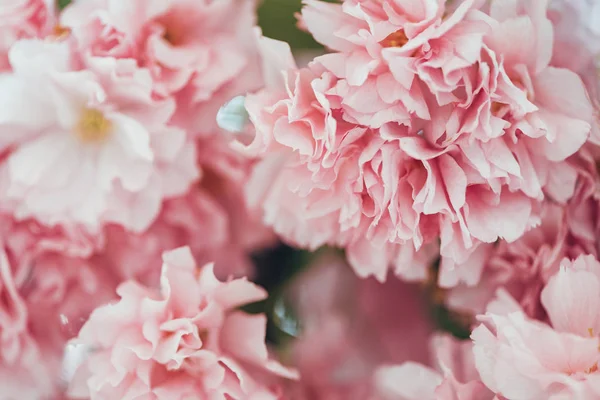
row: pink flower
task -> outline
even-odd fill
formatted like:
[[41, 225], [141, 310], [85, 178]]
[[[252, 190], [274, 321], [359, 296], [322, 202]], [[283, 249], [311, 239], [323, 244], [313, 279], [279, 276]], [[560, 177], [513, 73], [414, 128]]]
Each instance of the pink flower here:
[[[399, 245], [413, 239], [419, 247], [423, 240], [418, 236], [431, 235], [430, 231], [419, 232], [419, 215], [406, 205], [406, 214], [402, 215], [397, 208], [398, 200], [412, 191], [409, 172], [391, 171], [385, 176], [377, 176], [377, 168], [381, 163], [405, 157], [400, 150], [377, 139], [376, 132], [337, 119], [328, 108], [328, 102], [320, 94], [327, 87], [329, 76], [318, 77], [312, 70], [305, 69], [287, 73], [287, 87], [247, 97], [247, 106], [257, 131], [256, 139], [250, 146], [250, 152], [268, 156], [255, 168], [248, 187], [248, 197], [251, 206], [261, 206], [264, 211], [264, 221], [287, 240], [297, 245], [314, 249], [326, 243], [347, 247], [353, 265], [362, 276], [374, 274], [380, 279], [385, 279], [390, 259], [411, 259], [414, 252], [409, 245], [404, 249]], [[382, 180], [390, 183], [398, 173], [407, 181], [398, 190], [386, 189]], [[286, 97], [285, 90], [289, 91], [291, 98]]]
[[[423, 272], [408, 273], [399, 265], [416, 256], [419, 272], [426, 257], [417, 252], [426, 244], [434, 244], [439, 237], [441, 254], [455, 263], [463, 263], [483, 243], [493, 243], [500, 238], [512, 243], [539, 222], [538, 206], [546, 196], [563, 204], [574, 194], [577, 170], [564, 160], [580, 149], [590, 134], [593, 110], [580, 78], [569, 70], [551, 67], [552, 27], [542, 2], [528, 5], [523, 2], [493, 2], [486, 15], [469, 0], [448, 11], [437, 1], [403, 1], [387, 2], [349, 0], [340, 5], [309, 1], [303, 13], [303, 23], [316, 38], [337, 52], [319, 57], [306, 68], [298, 70], [292, 63], [282, 63], [286, 80], [248, 98], [247, 107], [258, 134], [249, 152], [264, 158], [251, 180], [251, 202], [263, 206], [265, 222], [292, 244], [313, 249], [325, 244], [345, 247], [349, 260], [361, 276], [373, 275], [384, 280], [388, 266], [393, 265], [400, 276], [423, 277]], [[525, 41], [510, 40], [521, 25], [528, 33]], [[476, 284], [480, 270], [467, 279]]]
[[600, 377], [597, 364], [600, 359], [597, 332], [600, 327], [600, 309], [597, 301], [600, 289], [600, 263], [592, 256], [581, 256], [572, 262], [564, 260], [559, 271], [550, 279], [541, 294], [541, 300], [548, 314], [551, 326], [528, 318], [520, 311], [510, 312], [506, 315], [489, 313], [482, 317], [483, 323], [472, 332], [476, 365], [482, 380], [491, 390], [507, 398], [531, 399], [548, 398], [594, 398], [600, 394], [597, 390]]
[[[71, 49], [71, 41], [44, 42], [34, 41], [19, 41], [11, 50], [11, 63], [14, 73], [3, 75], [0, 81], [2, 90], [0, 128], [4, 134], [2, 148], [9, 151], [2, 163], [3, 206], [12, 210], [18, 219], [33, 217], [48, 225], [63, 224], [80, 224], [90, 231], [96, 231], [108, 222], [117, 222], [134, 231], [140, 231], [148, 227], [158, 213], [162, 199], [183, 194], [198, 175], [193, 147], [189, 147], [185, 132], [167, 125], [175, 107], [171, 101], [156, 100], [152, 95], [153, 82], [147, 71], [138, 68], [133, 61], [108, 58], [89, 58], [82, 60]], [[80, 69], [84, 61], [88, 69]]]
[[419, 363], [409, 362], [398, 365], [382, 366], [378, 369], [374, 377], [375, 384], [380, 395], [385, 400], [451, 400], [475, 400], [494, 399], [494, 395], [483, 385], [473, 362], [471, 341], [460, 342], [450, 336], [438, 335], [433, 337], [431, 343], [435, 356], [436, 370]]
[[177, 122], [194, 133], [212, 134], [216, 129], [215, 116], [222, 104], [236, 95], [259, 88], [262, 82], [254, 32], [256, 6], [254, 1], [176, 0], [134, 0], [125, 4], [119, 0], [92, 0], [83, 2], [75, 2], [63, 12], [60, 23], [72, 29], [73, 34], [78, 40], [82, 52], [96, 56], [135, 59], [140, 67], [148, 69], [154, 81], [153, 92], [161, 96], [175, 96], [177, 100]]
[[[51, 0], [4, 0], [0, 5], [0, 71], [6, 71], [11, 69], [8, 56], [11, 46], [20, 39], [33, 38], [42, 38], [52, 33], [52, 29], [55, 25], [55, 2]], [[56, 34], [61, 35], [57, 30]]]
[[164, 254], [160, 291], [142, 286], [132, 281], [124, 282], [117, 291], [121, 298], [119, 302], [96, 309], [82, 329], [76, 342], [90, 346], [93, 350], [89, 358], [78, 371], [70, 391], [73, 397], [88, 397], [92, 399], [148, 397], [159, 399], [207, 398], [224, 399], [247, 399], [254, 398], [277, 399], [275, 373], [293, 377], [292, 372], [286, 370], [270, 358], [264, 342], [266, 320], [263, 315], [249, 315], [236, 309], [242, 305], [264, 299], [267, 292], [243, 279], [221, 282], [216, 279], [211, 264], [198, 269], [188, 248], [181, 248]]
[[[347, 248], [349, 260], [361, 276], [374, 275], [381, 279], [385, 278], [388, 265], [393, 262], [400, 271], [404, 262], [415, 257], [425, 261], [431, 258], [413, 253], [441, 235], [443, 249], [453, 258], [460, 259], [479, 241], [492, 242], [500, 236], [515, 241], [535, 220], [532, 216], [532, 200], [521, 192], [511, 193], [507, 187], [498, 194], [474, 171], [462, 154], [453, 150], [435, 150], [415, 136], [406, 136], [392, 128], [379, 131], [344, 121], [325, 95], [333, 78], [327, 71], [320, 76], [313, 68], [288, 72], [286, 86], [248, 97], [247, 106], [257, 131], [255, 142], [248, 147], [252, 153], [266, 156], [264, 160], [256, 169], [250, 184], [250, 203], [263, 206], [266, 223], [273, 226], [275, 231], [294, 244], [313, 249], [327, 243]], [[496, 216], [509, 214], [511, 218], [501, 224]]]

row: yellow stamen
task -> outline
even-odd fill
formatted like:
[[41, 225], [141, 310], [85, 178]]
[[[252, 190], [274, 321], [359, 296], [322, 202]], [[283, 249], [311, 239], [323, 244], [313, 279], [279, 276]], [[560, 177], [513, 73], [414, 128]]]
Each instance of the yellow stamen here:
[[379, 43], [384, 47], [401, 47], [405, 45], [409, 40], [404, 31], [405, 30], [399, 30], [389, 35], [383, 40]]
[[106, 139], [112, 129], [112, 123], [104, 117], [103, 113], [97, 109], [85, 108], [82, 113], [76, 128], [75, 132], [79, 138], [85, 142], [100, 142]]
[[593, 366], [584, 371], [584, 373], [589, 374], [593, 373], [598, 371], [598, 366], [596, 362]]
[[52, 34], [53, 38], [58, 39], [63, 39], [67, 37], [71, 34], [71, 29], [68, 27], [63, 26], [58, 24], [54, 26]]

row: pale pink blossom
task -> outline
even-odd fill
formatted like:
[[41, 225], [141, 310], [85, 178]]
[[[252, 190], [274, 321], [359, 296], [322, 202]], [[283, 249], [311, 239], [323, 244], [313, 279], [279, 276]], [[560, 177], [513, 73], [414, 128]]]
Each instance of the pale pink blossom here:
[[213, 399], [278, 399], [277, 376], [293, 377], [295, 373], [287, 370], [270, 358], [265, 343], [266, 317], [262, 315], [250, 315], [238, 310], [240, 306], [264, 299], [266, 291], [242, 279], [221, 282], [214, 276], [212, 264], [198, 268], [188, 248], [180, 248], [164, 254], [160, 290], [143, 286], [131, 280], [120, 285], [117, 292], [121, 298], [118, 302], [96, 309], [81, 330], [75, 343], [88, 345], [92, 349], [89, 357], [78, 370], [70, 389], [71, 396], [95, 399], [142, 397], [156, 399], [208, 398]]
[[53, 32], [53, 29], [57, 22], [55, 19], [56, 14], [55, 10], [56, 6], [54, 0], [3, 0], [0, 4], [0, 71], [3, 72], [11, 68], [8, 55], [10, 49], [14, 43], [21, 39], [34, 38], [42, 38], [54, 33], [60, 35], [60, 32]]
[[[402, 248], [404, 241], [414, 240], [419, 248], [424, 240], [418, 236], [435, 234], [435, 232], [414, 233], [419, 229], [419, 214], [411, 211], [409, 204], [400, 206], [398, 199], [412, 191], [410, 179], [397, 192], [390, 187], [385, 190], [380, 180], [384, 179], [391, 183], [398, 171], [391, 171], [381, 178], [377, 174], [378, 164], [405, 157], [395, 145], [387, 145], [368, 129], [341, 121], [331, 114], [326, 99], [320, 95], [327, 85], [329, 76], [318, 77], [311, 69], [288, 72], [285, 79], [291, 98], [287, 97], [283, 82], [273, 82], [272, 90], [247, 97], [247, 106], [257, 132], [254, 142], [248, 146], [251, 153], [266, 156], [255, 168], [247, 188], [250, 205], [263, 207], [264, 221], [286, 240], [298, 245], [313, 249], [327, 243], [347, 247], [350, 261], [361, 276], [376, 275], [380, 280], [385, 278], [390, 260], [412, 260], [415, 250], [410, 243]], [[407, 214], [400, 216], [397, 207], [405, 207]], [[432, 257], [424, 256], [421, 262], [426, 266]], [[294, 67], [288, 61], [281, 66]], [[288, 120], [288, 110], [291, 116], [294, 120]]]
[[600, 359], [599, 342], [597, 333], [600, 328], [600, 308], [597, 301], [600, 289], [600, 264], [594, 256], [579, 256], [575, 261], [564, 260], [558, 272], [549, 279], [541, 294], [541, 301], [548, 315], [549, 324], [530, 319], [520, 310], [498, 313], [489, 312], [481, 318], [483, 323], [472, 332], [476, 365], [482, 380], [492, 391], [507, 398], [531, 399], [548, 398], [595, 398], [600, 380], [598, 365]]
[[390, 126], [381, 131], [345, 121], [338, 109], [333, 108], [325, 94], [334, 78], [329, 72], [319, 70], [318, 66], [296, 70], [290, 65], [285, 83], [247, 98], [247, 107], [258, 134], [249, 148], [250, 153], [265, 157], [256, 168], [249, 185], [249, 202], [263, 207], [265, 222], [286, 240], [294, 244], [312, 249], [328, 243], [346, 248], [349, 260], [361, 276], [375, 275], [379, 279], [384, 279], [390, 264], [395, 265], [401, 276], [411, 276], [404, 269], [416, 257], [420, 272], [426, 270], [428, 257], [418, 252], [426, 244], [434, 246], [436, 237], [441, 237], [442, 252], [455, 260], [464, 259], [479, 242], [494, 242], [499, 236], [514, 241], [537, 221], [533, 212], [535, 201], [522, 192], [511, 192], [509, 188], [490, 186], [468, 162], [464, 154], [453, 148], [435, 149], [420, 137], [407, 134], [403, 129]]
[[152, 95], [153, 82], [147, 71], [137, 67], [134, 61], [109, 58], [82, 58], [72, 51], [71, 41], [49, 42], [30, 40], [14, 44], [10, 55], [13, 72], [0, 77], [1, 96], [0, 129], [3, 134], [2, 149], [9, 152], [2, 162], [2, 207], [12, 210], [18, 219], [35, 218], [47, 225], [66, 224], [80, 224], [90, 231], [97, 231], [108, 222], [116, 222], [134, 231], [141, 231], [148, 227], [158, 214], [163, 199], [183, 194], [198, 175], [193, 148], [184, 132], [167, 124], [175, 108], [171, 100], [156, 100]]
[[213, 134], [216, 128], [215, 116], [221, 105], [235, 96], [260, 87], [262, 83], [254, 30], [256, 20], [255, 1], [224, 0], [137, 0], [125, 2], [118, 0], [90, 0], [73, 2], [61, 15], [61, 23], [72, 30], [72, 34], [77, 38], [82, 52], [96, 56], [134, 59], [140, 67], [148, 69], [153, 79], [153, 92], [161, 96], [174, 96], [177, 100], [177, 122], [187, 129], [204, 135]]
[[[447, 11], [436, 1], [352, 1], [334, 5], [310, 0], [304, 10], [302, 22], [317, 39], [336, 52], [319, 57], [306, 68], [298, 69], [291, 63], [280, 63], [286, 79], [247, 99], [247, 107], [258, 134], [249, 148], [251, 153], [264, 158], [251, 180], [251, 202], [263, 206], [265, 222], [290, 243], [313, 249], [325, 244], [345, 247], [349, 260], [361, 276], [373, 275], [383, 280], [390, 264], [403, 276], [411, 276], [399, 263], [407, 263], [411, 255], [423, 260], [417, 251], [439, 238], [441, 255], [458, 264], [466, 261], [482, 243], [493, 243], [500, 238], [512, 243], [539, 223], [540, 202], [547, 197], [562, 204], [574, 195], [578, 170], [565, 161], [585, 143], [590, 133], [593, 110], [581, 79], [571, 71], [551, 66], [552, 30], [544, 2], [494, 2], [487, 8], [477, 9], [478, 3], [468, 0]], [[466, 279], [475, 284], [482, 269], [454, 281]], [[521, 29], [527, 31], [526, 40], [513, 40], [513, 34]]]

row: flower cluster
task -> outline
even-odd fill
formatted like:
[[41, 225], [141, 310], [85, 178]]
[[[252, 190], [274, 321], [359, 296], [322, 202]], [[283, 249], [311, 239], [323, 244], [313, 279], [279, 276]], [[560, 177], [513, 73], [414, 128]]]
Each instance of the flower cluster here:
[[594, 0], [304, 0], [297, 24], [322, 45], [322, 51], [292, 54], [291, 45], [261, 36], [255, 0], [72, 0], [59, 8], [54, 0], [0, 0], [0, 400], [189, 400], [481, 400], [600, 399], [600, 5]]
[[[214, 262], [218, 279], [254, 274], [250, 253], [275, 242], [271, 230], [263, 226], [258, 213], [247, 207], [242, 184], [249, 175], [254, 162], [230, 148], [231, 134], [220, 129], [215, 121], [218, 110], [228, 99], [263, 86], [263, 69], [258, 43], [254, 1], [176, 0], [79, 0], [60, 10], [53, 0], [19, 0], [0, 3], [0, 233], [0, 291], [4, 299], [0, 308], [0, 399], [52, 399], [63, 395], [67, 379], [60, 371], [66, 342], [77, 334], [93, 309], [114, 299], [117, 286], [129, 279], [148, 285], [149, 292], [159, 286], [162, 252], [188, 244], [199, 263]], [[259, 327], [262, 318], [232, 318], [232, 324], [249, 324], [264, 347]], [[227, 375], [242, 368], [232, 364]], [[248, 343], [253, 352], [257, 345]]]
[[[344, 249], [347, 260], [366, 285], [374, 277], [384, 285], [396, 285], [397, 279], [424, 283], [436, 307], [442, 307], [470, 340], [461, 341], [446, 335], [432, 334], [428, 352], [395, 358], [390, 347], [383, 358], [377, 350], [385, 341], [371, 342], [378, 324], [370, 320], [370, 336], [345, 324], [329, 297], [301, 309], [301, 321], [321, 320], [316, 330], [309, 325], [297, 344], [296, 362], [304, 376], [299, 385], [307, 398], [341, 398], [379, 400], [434, 399], [600, 399], [598, 313], [600, 257], [599, 92], [598, 6], [593, 1], [527, 1], [345, 0], [337, 3], [305, 0], [299, 24], [329, 51], [300, 68], [286, 54], [273, 61], [283, 73], [246, 99], [246, 107], [257, 133], [252, 142], [239, 147], [259, 159], [247, 189], [251, 204], [262, 207], [264, 221], [288, 243], [311, 250], [327, 245]], [[373, 312], [379, 322], [394, 319], [386, 314], [384, 286], [376, 289], [381, 304]], [[346, 280], [336, 284], [363, 300], [370, 296]], [[413, 351], [423, 346], [407, 330], [402, 336]], [[349, 311], [348, 298], [343, 311], [361, 322], [362, 309]], [[405, 318], [405, 330], [414, 324], [399, 308], [396, 319]], [[315, 278], [310, 285], [329, 291]]]

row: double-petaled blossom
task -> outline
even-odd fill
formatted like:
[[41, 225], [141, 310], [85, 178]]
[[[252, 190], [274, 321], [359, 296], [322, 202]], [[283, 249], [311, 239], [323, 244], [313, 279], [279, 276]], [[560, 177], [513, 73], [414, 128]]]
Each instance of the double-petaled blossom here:
[[[308, 1], [302, 16], [303, 25], [320, 41], [335, 52], [316, 58], [308, 67], [299, 69], [283, 59], [284, 80], [247, 99], [247, 108], [258, 133], [249, 148], [252, 154], [264, 157], [252, 180], [252, 201], [263, 206], [266, 222], [288, 241], [310, 249], [326, 244], [344, 247], [353, 266], [362, 276], [372, 274], [383, 280], [391, 263], [402, 277], [423, 277], [430, 247], [440, 240], [442, 256], [457, 263], [463, 262], [483, 243], [492, 243], [500, 238], [513, 242], [538, 223], [540, 203], [545, 197], [563, 203], [574, 194], [577, 170], [565, 161], [583, 145], [590, 134], [593, 110], [581, 79], [571, 71], [550, 66], [553, 38], [545, 2], [493, 2], [484, 12], [472, 1], [462, 2], [450, 10], [437, 1], [353, 1], [336, 4]], [[414, 274], [403, 271], [402, 263], [413, 258], [417, 261]], [[511, 35], [525, 30], [525, 40], [515, 41]]]
[[238, 309], [242, 305], [265, 299], [266, 294], [264, 290], [244, 279], [222, 282], [215, 278], [212, 265], [197, 267], [189, 248], [180, 248], [164, 254], [160, 288], [145, 287], [133, 281], [122, 283], [117, 290], [121, 300], [95, 310], [81, 330], [74, 344], [89, 346], [90, 356], [77, 370], [70, 389], [70, 396], [96, 399], [145, 397], [159, 399], [209, 398], [214, 399], [277, 399], [281, 397], [277, 380], [281, 377], [295, 377], [295, 372], [286, 369], [270, 358], [264, 341], [266, 325], [265, 315], [250, 315]]

